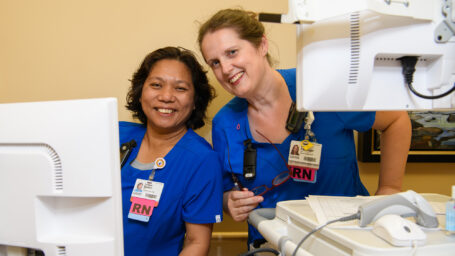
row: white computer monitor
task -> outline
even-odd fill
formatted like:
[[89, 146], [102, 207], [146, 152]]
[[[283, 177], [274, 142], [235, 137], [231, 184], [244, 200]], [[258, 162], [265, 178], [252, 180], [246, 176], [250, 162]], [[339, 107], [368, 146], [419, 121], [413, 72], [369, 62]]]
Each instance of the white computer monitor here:
[[122, 212], [117, 101], [113, 98], [4, 104], [0, 105], [0, 254], [7, 252], [6, 246], [29, 248], [41, 250], [46, 256], [77, 255], [123, 255], [123, 237]]
[[[455, 71], [455, 1], [431, 0], [386, 1], [370, 0], [326, 0], [322, 1], [314, 0], [307, 1], [289, 0], [289, 14], [283, 18], [290, 18], [289, 22], [299, 22], [297, 26], [297, 106], [298, 110], [333, 111], [404, 110], [430, 110], [437, 109], [444, 110], [455, 109]], [[418, 58], [411, 84], [416, 92], [422, 95], [431, 97], [443, 95], [447, 92], [451, 92], [446, 96], [435, 99], [427, 99], [412, 92], [405, 83], [400, 60], [404, 55]]]

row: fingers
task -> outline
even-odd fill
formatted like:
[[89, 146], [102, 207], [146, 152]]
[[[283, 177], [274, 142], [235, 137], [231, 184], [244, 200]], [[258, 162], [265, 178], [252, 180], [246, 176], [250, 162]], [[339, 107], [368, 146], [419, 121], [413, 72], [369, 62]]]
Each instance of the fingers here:
[[254, 194], [246, 189], [240, 191], [232, 191], [229, 195], [227, 204], [230, 214], [235, 221], [243, 221], [247, 219], [250, 212], [257, 207], [257, 205], [263, 201], [263, 196], [254, 196]]

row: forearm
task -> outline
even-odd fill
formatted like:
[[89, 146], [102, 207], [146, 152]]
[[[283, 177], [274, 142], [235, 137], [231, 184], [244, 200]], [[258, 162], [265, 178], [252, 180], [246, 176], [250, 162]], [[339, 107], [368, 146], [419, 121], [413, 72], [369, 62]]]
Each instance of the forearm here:
[[183, 249], [179, 255], [182, 256], [191, 256], [208, 255], [210, 245], [211, 235], [213, 227], [213, 224], [196, 224], [186, 223], [187, 232], [185, 237]]
[[380, 172], [378, 186], [376, 193], [377, 195], [382, 194], [389, 194], [401, 192], [402, 188], [402, 184], [405, 172], [406, 163], [410, 145], [411, 137], [411, 125], [407, 113], [400, 115], [382, 131], [381, 138], [381, 155]]
[[205, 242], [189, 241], [187, 240], [189, 239], [185, 239], [184, 245], [183, 249], [179, 255], [182, 256], [199, 256], [199, 255], [203, 256], [208, 255], [210, 243], [210, 241]]

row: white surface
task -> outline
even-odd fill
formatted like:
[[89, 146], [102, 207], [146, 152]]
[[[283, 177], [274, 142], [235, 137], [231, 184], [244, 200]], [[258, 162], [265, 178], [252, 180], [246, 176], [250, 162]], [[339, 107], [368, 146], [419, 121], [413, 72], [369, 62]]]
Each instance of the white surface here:
[[[359, 208], [359, 206], [365, 203], [381, 197], [382, 196], [373, 196], [369, 197], [363, 196], [353, 197], [331, 196], [325, 196], [311, 195], [306, 198], [311, 208], [315, 214], [319, 224], [323, 224], [329, 221], [353, 214], [357, 212]], [[332, 225], [347, 226], [358, 226], [359, 220], [351, 220], [353, 221], [335, 223]]]
[[118, 123], [116, 98], [6, 104], [0, 104], [0, 200], [2, 207], [0, 214], [0, 244], [30, 248], [37, 248], [43, 250], [47, 256], [60, 255], [123, 255], [123, 236]]
[[[348, 110], [406, 110], [451, 109], [455, 108], [455, 92], [441, 99], [431, 100], [421, 98], [411, 93], [404, 82], [401, 65], [397, 59], [403, 56], [419, 56], [412, 86], [423, 95], [436, 95], [444, 92], [453, 87], [455, 82], [455, 38], [453, 37], [446, 43], [435, 43], [435, 28], [444, 20], [441, 12], [442, 0], [410, 0], [408, 8], [394, 0], [388, 8], [384, 1], [362, 1], [368, 7], [369, 3], [381, 5], [386, 9], [404, 8], [409, 10], [417, 6], [416, 13], [426, 14], [419, 18], [406, 16], [404, 10], [397, 13], [376, 10], [372, 8], [359, 8], [357, 24], [355, 14], [346, 14], [319, 20], [315, 23], [297, 25], [297, 110], [333, 111]], [[310, 14], [318, 10], [322, 13], [340, 9], [337, 5], [343, 5], [346, 1], [337, 1], [336, 5], [331, 1], [325, 0], [307, 10]], [[428, 21], [423, 16], [433, 18]], [[310, 3], [317, 1], [306, 1]]]
[[[298, 255], [322, 255], [326, 256], [337, 255], [355, 255], [357, 256], [370, 255], [374, 256], [393, 255], [399, 256], [404, 255], [409, 255], [414, 249], [410, 247], [395, 247], [375, 235], [370, 228], [358, 229], [350, 229], [334, 228], [330, 225], [310, 236], [300, 249]], [[284, 246], [286, 255], [291, 255], [296, 245], [306, 234], [319, 225], [315, 216], [311, 208], [305, 200], [297, 200], [278, 202], [276, 210], [276, 217], [272, 220], [261, 221], [258, 226], [258, 230], [269, 242], [278, 247], [279, 241], [289, 240], [284, 242]], [[455, 250], [455, 235], [449, 236], [444, 232], [445, 222], [443, 215], [438, 215], [438, 219], [440, 224], [440, 229], [423, 229], [427, 237], [426, 245], [417, 247], [415, 251], [415, 255], [452, 255]], [[425, 199], [431, 202], [446, 202], [449, 197], [436, 194], [421, 194]]]
[[[423, 19], [432, 20], [432, 15], [427, 10], [432, 7], [433, 2], [426, 0], [417, 0], [393, 1], [389, 4], [383, 0], [345, 0], [341, 1], [337, 0], [289, 0], [289, 13], [282, 17], [281, 22], [286, 23], [293, 23], [297, 21], [312, 23], [313, 22], [331, 18], [355, 11], [370, 10], [380, 13], [392, 15], [397, 15], [411, 17], [418, 19]], [[407, 6], [403, 3], [409, 2], [411, 3]]]
[[426, 235], [419, 226], [415, 223], [409, 220], [405, 219], [398, 215], [393, 214], [389, 214], [383, 216], [376, 220], [373, 226], [373, 232], [379, 237], [383, 239], [393, 245], [398, 246], [405, 246], [412, 247], [414, 242], [419, 246], [424, 245], [426, 240]]
[[[306, 199], [317, 218], [319, 224], [323, 224], [331, 220], [338, 219], [355, 213], [359, 210], [359, 206], [380, 198], [385, 196], [361, 196], [353, 197], [331, 196], [327, 196], [309, 195]], [[428, 203], [436, 214], [445, 214], [445, 202], [429, 201]], [[352, 220], [352, 221], [333, 223], [332, 226], [341, 226], [345, 227], [348, 226], [352, 228], [359, 228], [359, 220]]]

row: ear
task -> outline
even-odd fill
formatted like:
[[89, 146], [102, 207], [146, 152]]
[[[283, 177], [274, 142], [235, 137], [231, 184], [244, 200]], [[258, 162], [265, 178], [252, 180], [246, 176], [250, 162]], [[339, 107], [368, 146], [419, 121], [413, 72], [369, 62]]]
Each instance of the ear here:
[[260, 51], [263, 56], [266, 56], [268, 52], [268, 40], [266, 36], [264, 35], [263, 34], [261, 41], [260, 47]]

